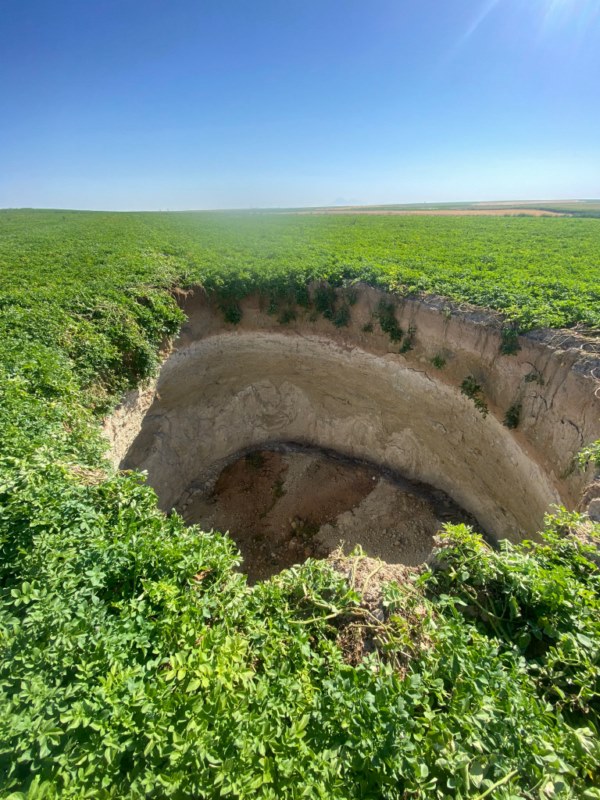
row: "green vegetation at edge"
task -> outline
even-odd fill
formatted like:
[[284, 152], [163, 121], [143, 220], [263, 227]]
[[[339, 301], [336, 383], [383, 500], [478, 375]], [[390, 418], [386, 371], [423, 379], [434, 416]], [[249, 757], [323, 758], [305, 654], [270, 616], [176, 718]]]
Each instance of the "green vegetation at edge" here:
[[334, 284], [360, 280], [405, 294], [428, 292], [498, 310], [524, 330], [539, 327], [568, 327], [578, 324], [600, 330], [600, 224], [594, 219], [569, 218], [329, 216], [235, 213], [128, 214], [48, 211], [0, 211], [0, 263], [3, 293], [31, 302], [32, 297], [70, 302], [78, 293], [93, 298], [146, 284], [201, 282], [209, 289], [240, 296], [257, 288], [266, 292], [306, 286], [310, 280], [326, 280]]
[[[383, 645], [355, 667], [346, 661], [338, 635], [357, 615], [358, 596], [325, 563], [310, 561], [251, 589], [236, 569], [240, 558], [230, 538], [186, 527], [178, 516], [159, 513], [154, 493], [134, 474], [114, 474], [106, 464], [97, 420], [123, 391], [153, 373], [161, 343], [176, 331], [183, 318], [168, 290], [198, 282], [218, 293], [227, 312], [242, 294], [257, 289], [278, 297], [290, 292], [301, 305], [308, 280], [340, 284], [360, 279], [406, 292], [433, 291], [502, 310], [521, 326], [578, 324], [598, 329], [599, 223], [582, 219], [312, 218], [239, 215], [135, 215], [10, 211], [0, 213], [0, 707], [0, 796], [7, 798], [426, 798], [600, 798], [600, 572], [589, 550], [564, 534], [578, 520], [564, 512], [548, 520], [544, 542], [492, 550], [462, 525], [448, 529], [433, 564], [406, 586], [388, 585]], [[323, 314], [331, 311], [323, 288]]]

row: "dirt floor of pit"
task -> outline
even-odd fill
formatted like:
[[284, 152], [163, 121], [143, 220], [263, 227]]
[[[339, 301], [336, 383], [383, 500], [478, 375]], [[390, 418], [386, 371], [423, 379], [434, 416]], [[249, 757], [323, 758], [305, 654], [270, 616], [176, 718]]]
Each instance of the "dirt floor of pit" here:
[[286, 450], [260, 450], [244, 455], [223, 469], [210, 492], [196, 492], [181, 510], [188, 523], [200, 523], [204, 528], [229, 532], [239, 547], [244, 559], [243, 569], [252, 584], [310, 557], [325, 557], [343, 541], [347, 552], [359, 543], [369, 556], [410, 566], [422, 563], [431, 552], [433, 537], [444, 522], [463, 522], [476, 525], [475, 521], [440, 491], [377, 470], [372, 466], [343, 459], [318, 451]]

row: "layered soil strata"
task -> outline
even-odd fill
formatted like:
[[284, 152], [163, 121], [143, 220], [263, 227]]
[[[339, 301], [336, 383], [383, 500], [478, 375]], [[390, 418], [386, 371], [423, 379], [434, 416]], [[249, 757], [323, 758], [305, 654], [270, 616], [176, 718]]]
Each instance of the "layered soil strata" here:
[[[182, 509], [193, 493], [210, 492], [224, 469], [243, 453], [282, 441], [332, 451], [350, 459], [361, 459], [442, 491], [475, 518], [490, 535], [515, 541], [538, 532], [545, 514], [556, 503], [575, 509], [592, 477], [573, 468], [575, 454], [585, 444], [600, 437], [600, 401], [595, 393], [600, 362], [594, 343], [565, 332], [539, 332], [518, 338], [514, 355], [503, 355], [501, 321], [494, 315], [437, 298], [399, 299], [365, 285], [354, 290], [348, 325], [341, 328], [310, 310], [295, 309], [285, 325], [268, 313], [266, 301], [253, 295], [241, 303], [242, 318], [238, 326], [226, 323], [221, 309], [199, 289], [179, 297], [188, 318], [155, 383], [129, 397], [105, 424], [116, 465], [145, 470], [164, 510]], [[393, 303], [395, 319], [405, 335], [399, 344], [381, 329], [381, 303]], [[476, 397], [463, 392], [467, 377], [480, 389]], [[506, 427], [512, 409], [517, 428]]]

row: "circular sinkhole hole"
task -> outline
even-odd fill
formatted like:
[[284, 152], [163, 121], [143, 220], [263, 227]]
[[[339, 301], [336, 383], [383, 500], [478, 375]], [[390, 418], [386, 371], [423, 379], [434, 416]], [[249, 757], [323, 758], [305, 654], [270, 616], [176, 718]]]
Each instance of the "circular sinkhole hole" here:
[[[290, 332], [272, 331], [258, 310], [248, 329], [221, 330], [222, 321], [202, 306], [164, 362], [156, 382], [124, 404], [109, 424], [115, 461], [121, 468], [144, 470], [164, 512], [177, 509], [188, 522], [229, 533], [239, 546], [251, 581], [260, 580], [310, 556], [324, 556], [344, 540], [348, 549], [359, 543], [368, 555], [391, 563], [418, 564], [428, 559], [435, 535], [444, 522], [465, 522], [498, 541], [505, 538], [517, 542], [536, 535], [549, 508], [561, 500], [562, 485], [553, 466], [554, 440], [549, 438], [544, 416], [524, 417], [523, 430], [515, 432], [502, 423], [503, 408], [491, 404], [485, 415], [462, 389], [463, 375], [484, 369], [458, 350], [454, 365], [442, 374], [431, 365], [427, 355], [440, 347], [436, 339], [421, 356], [413, 352], [410, 361], [400, 354], [366, 350], [359, 330], [347, 332], [344, 340], [307, 329]], [[515, 361], [501, 363], [515, 372], [531, 368]]]
[[213, 471], [213, 477], [201, 485], [192, 485], [183, 495], [176, 508], [190, 524], [197, 523], [204, 528], [228, 532], [238, 546], [243, 557], [242, 568], [251, 584], [268, 578], [286, 568], [310, 558], [324, 558], [343, 542], [347, 551], [359, 545], [371, 556], [388, 562], [416, 566], [426, 560], [433, 546], [433, 538], [445, 522], [469, 524], [481, 530], [475, 518], [462, 509], [444, 492], [363, 460], [349, 458], [332, 451], [289, 443], [277, 443], [235, 454]]

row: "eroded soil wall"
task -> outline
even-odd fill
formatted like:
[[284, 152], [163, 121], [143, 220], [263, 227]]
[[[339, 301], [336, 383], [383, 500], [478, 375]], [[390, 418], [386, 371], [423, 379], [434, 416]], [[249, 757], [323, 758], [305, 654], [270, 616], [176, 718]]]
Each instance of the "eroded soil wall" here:
[[[377, 316], [382, 299], [388, 302], [390, 296], [370, 287], [360, 287], [346, 327], [338, 328], [314, 312], [299, 310], [296, 319], [284, 325], [268, 314], [260, 297], [248, 297], [242, 304], [243, 317], [239, 325], [225, 324], [221, 310], [199, 290], [180, 298], [188, 318], [155, 384], [133, 397], [106, 422], [116, 461], [125, 467], [147, 470], [149, 483], [157, 489], [163, 509], [179, 506], [192, 489], [211, 484], [236, 453], [280, 441], [329, 449], [351, 458], [365, 459], [442, 490], [497, 537], [516, 540], [539, 530], [545, 513], [556, 502], [574, 509], [589, 478], [573, 469], [573, 457], [583, 444], [600, 437], [600, 402], [594, 393], [598, 358], [585, 351], [585, 343], [559, 332], [518, 337], [520, 349], [513, 355], [501, 355], [501, 324], [493, 315], [471, 309], [460, 309], [443, 300], [396, 300], [396, 317], [411, 346], [405, 352], [382, 331]], [[478, 384], [488, 412], [485, 416], [460, 388], [467, 375]], [[518, 427], [511, 431], [504, 423], [508, 410], [518, 408]]]

